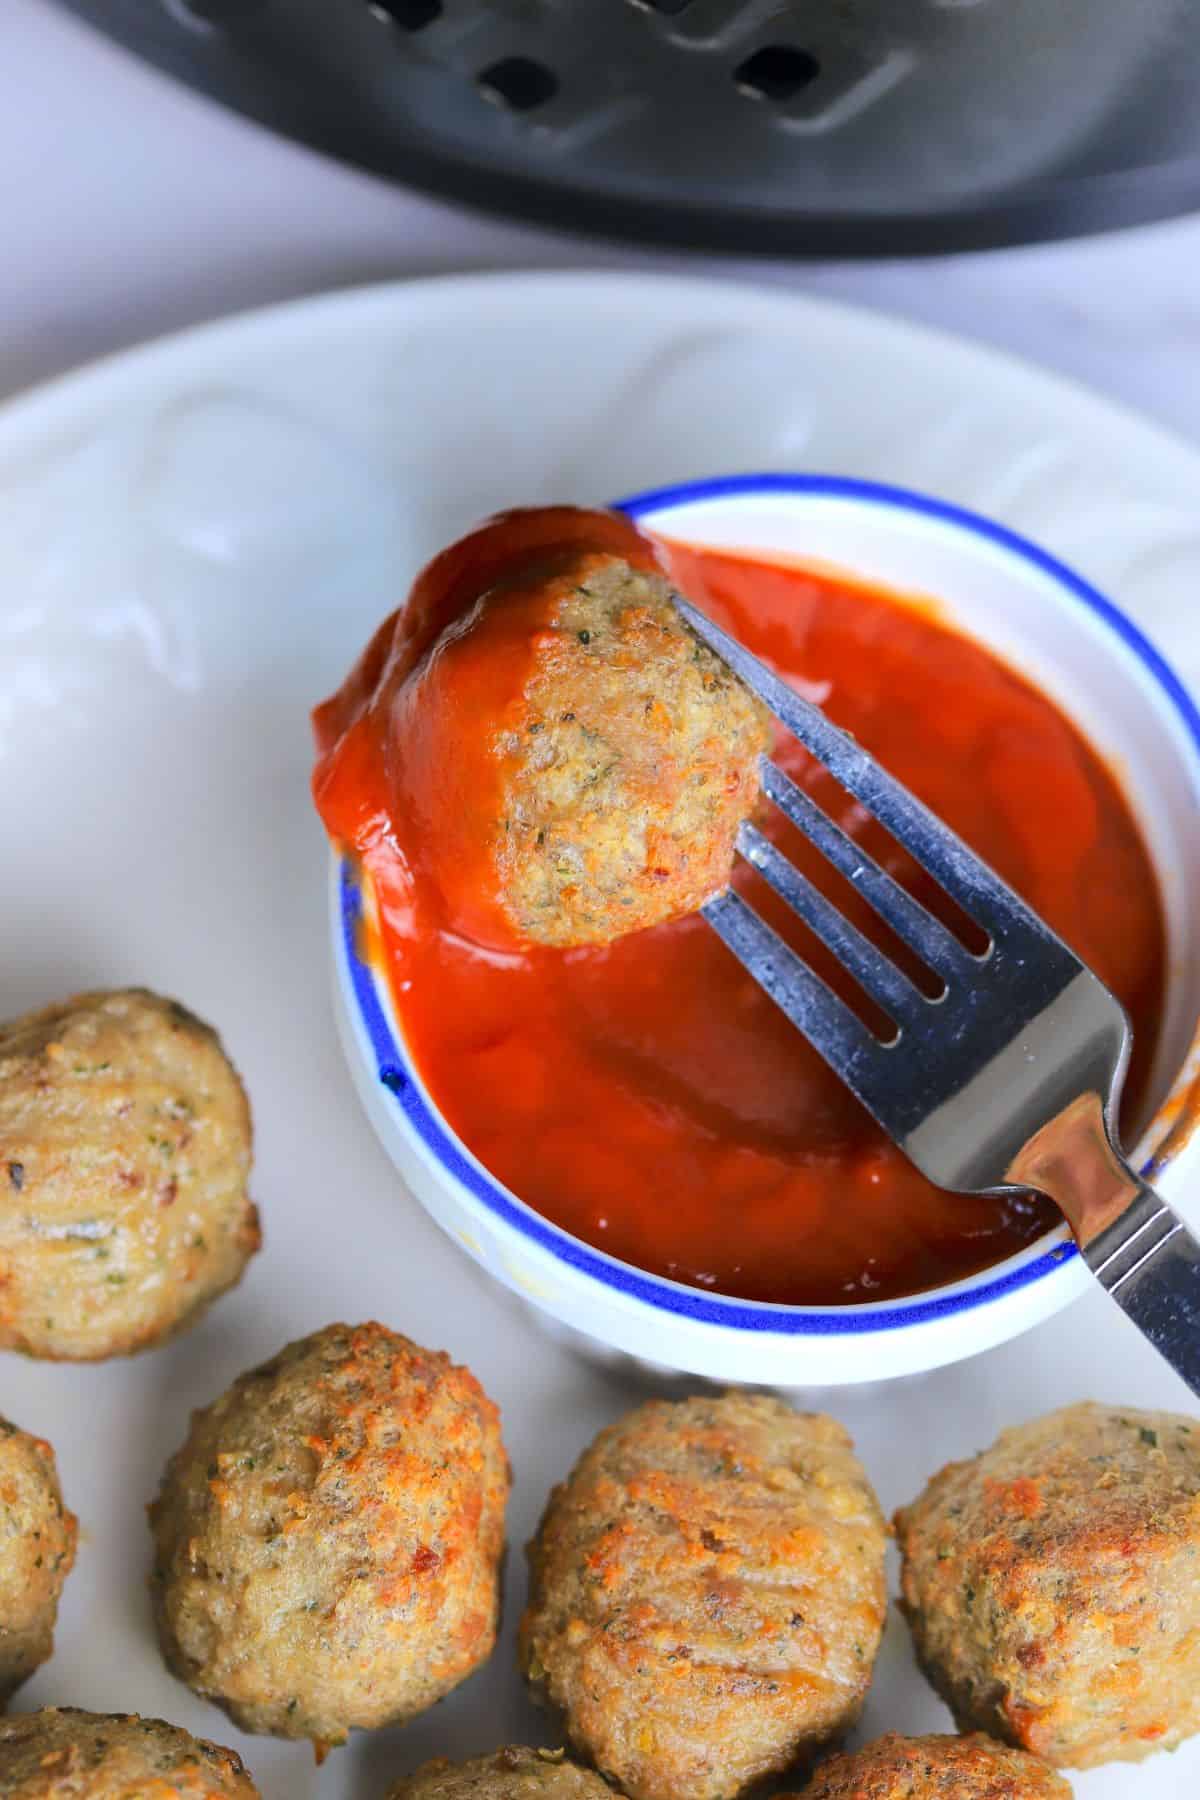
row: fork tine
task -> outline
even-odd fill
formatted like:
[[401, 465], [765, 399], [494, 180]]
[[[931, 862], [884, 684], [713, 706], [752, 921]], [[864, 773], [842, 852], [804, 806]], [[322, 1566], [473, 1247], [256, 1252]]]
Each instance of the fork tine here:
[[737, 849], [827, 946], [863, 989], [888, 1015], [899, 1029], [916, 1024], [921, 1008], [932, 1002], [873, 944], [753, 825], [744, 821], [737, 835]]
[[772, 710], [793, 735], [865, 806], [938, 881], [955, 900], [993, 934], [1010, 921], [1034, 926], [1041, 938], [1044, 929], [1019, 899], [986, 868], [950, 829], [867, 754], [850, 735], [831, 723], [816, 706], [800, 697], [766, 666], [682, 596], [674, 594], [674, 603], [687, 623]]
[[727, 888], [705, 904], [702, 914], [728, 947], [796, 1027], [809, 1038], [835, 1071], [857, 1092], [862, 1092], [865, 1067], [870, 1059], [885, 1055], [889, 1047], [880, 1043], [802, 959], [794, 953], [739, 894]]
[[900, 886], [898, 882], [803, 791], [775, 763], [764, 757], [760, 765], [764, 793], [847, 880], [868, 904], [933, 970], [945, 977], [973, 973], [978, 963], [951, 932]]

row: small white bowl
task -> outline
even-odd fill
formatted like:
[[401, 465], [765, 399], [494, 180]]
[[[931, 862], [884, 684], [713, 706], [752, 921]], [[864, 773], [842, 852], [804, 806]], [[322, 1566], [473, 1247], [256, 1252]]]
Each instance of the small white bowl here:
[[[900, 591], [934, 596], [962, 630], [987, 644], [1051, 694], [1119, 771], [1157, 866], [1167, 913], [1170, 981], [1152, 1092], [1160, 1108], [1137, 1153], [1165, 1197], [1186, 1208], [1187, 1181], [1200, 1167], [1200, 1141], [1170, 1130], [1189, 1087], [1200, 1073], [1200, 832], [1200, 714], [1192, 697], [1138, 630], [1114, 605], [1047, 554], [998, 525], [933, 499], [860, 481], [818, 476], [757, 475], [709, 481], [641, 495], [622, 505], [651, 530], [700, 544], [803, 557]], [[403, 1041], [385, 980], [358, 954], [358, 921], [366, 904], [354, 869], [335, 857], [331, 893], [332, 946], [338, 1011], [349, 1063], [369, 1116], [410, 1189], [438, 1222], [494, 1276], [562, 1324], [610, 1348], [655, 1364], [715, 1379], [775, 1386], [826, 1386], [910, 1374], [952, 1362], [1009, 1339], [1067, 1305], [1090, 1280], [1064, 1226], [1012, 1258], [973, 1277], [899, 1301], [831, 1308], [764, 1305], [689, 1288], [622, 1263], [551, 1224], [493, 1178], [449, 1128], [433, 1105]]]

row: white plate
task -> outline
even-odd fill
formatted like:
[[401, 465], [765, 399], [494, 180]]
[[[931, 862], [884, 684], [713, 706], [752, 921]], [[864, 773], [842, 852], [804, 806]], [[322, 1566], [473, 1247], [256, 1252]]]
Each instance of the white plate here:
[[[328, 691], [424, 555], [481, 514], [514, 501], [587, 500], [740, 468], [819, 469], [900, 481], [987, 512], [1040, 540], [1120, 600], [1192, 684], [1200, 684], [1200, 456], [1076, 388], [966, 344], [838, 307], [699, 282], [569, 274], [447, 280], [325, 298], [193, 333], [62, 382], [0, 415], [0, 766], [5, 1016], [81, 986], [140, 981], [180, 996], [219, 1025], [249, 1084], [259, 1130], [255, 1183], [268, 1241], [243, 1285], [181, 1342], [132, 1362], [79, 1369], [0, 1360], [0, 1410], [51, 1439], [85, 1535], [66, 1588], [57, 1652], [18, 1700], [156, 1713], [241, 1749], [268, 1800], [380, 1800], [388, 1781], [426, 1757], [548, 1737], [520, 1690], [512, 1642], [525, 1584], [521, 1552], [549, 1487], [593, 1432], [644, 1391], [634, 1376], [593, 1367], [551, 1347], [519, 1307], [482, 1277], [405, 1195], [358, 1108], [334, 1033], [327, 987], [323, 839], [308, 802], [308, 704]], [[166, 1673], [153, 1645], [144, 1506], [192, 1408], [283, 1342], [330, 1320], [373, 1316], [468, 1361], [501, 1403], [515, 1474], [505, 1636], [489, 1670], [408, 1730], [359, 1737], [317, 1772], [305, 1747], [243, 1737]], [[910, 1498], [937, 1465], [984, 1445], [1002, 1425], [1078, 1396], [1190, 1409], [1190, 1395], [1097, 1295], [1046, 1326], [987, 1357], [914, 1381], [835, 1397], [888, 1507]], [[903, 1629], [893, 1621], [862, 1731], [948, 1729], [948, 1717], [913, 1669]], [[1079, 1800], [1184, 1800], [1200, 1788], [1200, 1739], [1172, 1757], [1075, 1778]]]

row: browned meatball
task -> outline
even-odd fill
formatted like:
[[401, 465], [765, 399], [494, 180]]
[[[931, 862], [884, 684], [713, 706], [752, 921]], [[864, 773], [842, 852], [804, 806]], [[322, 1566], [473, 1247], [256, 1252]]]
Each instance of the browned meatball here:
[[908, 1738], [893, 1734], [880, 1739], [855, 1754], [835, 1756], [821, 1766], [813, 1783], [805, 1789], [804, 1800], [1070, 1800], [1071, 1790], [1066, 1781], [1037, 1758], [1001, 1745], [981, 1734], [963, 1737], [935, 1736]]
[[237, 1281], [260, 1241], [257, 1214], [245, 1191], [251, 1158], [251, 1124], [244, 1090], [214, 1031], [177, 1004], [141, 989], [82, 994], [0, 1026], [0, 1345], [39, 1357], [90, 1360], [135, 1351], [166, 1338]]
[[51, 1654], [60, 1593], [74, 1561], [78, 1523], [63, 1504], [52, 1446], [0, 1417], [0, 1706]]
[[259, 1800], [258, 1791], [236, 1754], [160, 1720], [128, 1715], [104, 1715], [73, 1708], [50, 1708], [0, 1721], [0, 1791], [7, 1800]]
[[331, 1744], [344, 1741], [350, 1729], [405, 1721], [443, 1697], [487, 1658], [496, 1638], [508, 1473], [496, 1409], [470, 1373], [377, 1324], [327, 1326], [241, 1377], [212, 1405], [194, 1414], [188, 1438], [169, 1464], [150, 1514], [156, 1549], [154, 1576], [158, 1630], [169, 1665], [199, 1693], [219, 1703], [244, 1730]]
[[429, 1762], [390, 1789], [387, 1800], [613, 1800], [612, 1791], [598, 1774], [568, 1760], [561, 1751], [508, 1747], [459, 1763], [442, 1758]]
[[[544, 632], [518, 717], [508, 719], [501, 741], [506, 771], [502, 803], [506, 831], [498, 838], [498, 864], [507, 905], [521, 936], [553, 946], [600, 943], [697, 909], [729, 881], [736, 829], [759, 797], [758, 757], [768, 744], [765, 712], [727, 667], [681, 622], [665, 580], [614, 558], [593, 558], [562, 579], [555, 597], [553, 629]], [[486, 600], [475, 630], [489, 628]]]
[[[389, 661], [380, 673], [374, 646], [346, 690], [352, 698], [371, 683], [370, 720], [387, 720], [373, 757], [384, 783], [399, 849], [415, 876], [419, 904], [433, 906], [438, 925], [493, 946], [601, 944], [695, 910], [729, 882], [736, 830], [759, 796], [758, 757], [768, 743], [767, 716], [759, 702], [683, 622], [662, 574], [593, 548], [531, 554], [526, 547], [441, 634], [402, 676]], [[327, 822], [340, 838], [346, 835], [332, 762], [317, 778]], [[371, 843], [356, 821], [349, 834], [371, 861]], [[356, 757], [346, 736], [335, 757]]]
[[1112, 1760], [1138, 1761], [1156, 1749], [1173, 1747], [1200, 1727], [1200, 1424], [1190, 1418], [1084, 1403], [1004, 1432], [989, 1451], [944, 1469], [895, 1521], [903, 1558], [903, 1603], [922, 1665], [964, 1729], [978, 1726], [1059, 1766], [1084, 1768]]
[[635, 1800], [726, 1800], [844, 1731], [856, 1718], [867, 1690], [885, 1619], [884, 1526], [876, 1499], [843, 1428], [823, 1415], [800, 1414], [775, 1398], [733, 1393], [720, 1397], [645, 1404], [599, 1435], [565, 1483], [553, 1492], [531, 1550], [531, 1599], [519, 1636], [523, 1669], [537, 1691], [562, 1711], [572, 1743]]

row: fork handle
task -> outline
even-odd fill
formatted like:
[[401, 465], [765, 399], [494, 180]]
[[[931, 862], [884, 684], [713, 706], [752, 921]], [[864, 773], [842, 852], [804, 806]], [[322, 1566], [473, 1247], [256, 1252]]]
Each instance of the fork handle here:
[[1136, 1197], [1119, 1216], [1083, 1248], [1084, 1258], [1106, 1291], [1195, 1393], [1200, 1395], [1200, 1242], [1150, 1187], [1138, 1181]]
[[1180, 1217], [1145, 1184], [1140, 1182], [1136, 1200], [1082, 1250], [1091, 1272], [1106, 1291], [1194, 1393], [1200, 1393], [1200, 1246]]
[[1049, 1195], [1064, 1212], [1090, 1268], [1107, 1292], [1189, 1386], [1200, 1396], [1200, 1244], [1166, 1203], [1135, 1174], [1116, 1147], [1108, 1127], [1104, 1098], [1094, 1090], [1079, 1095], [1029, 1140], [1009, 1167], [1009, 1180]]

